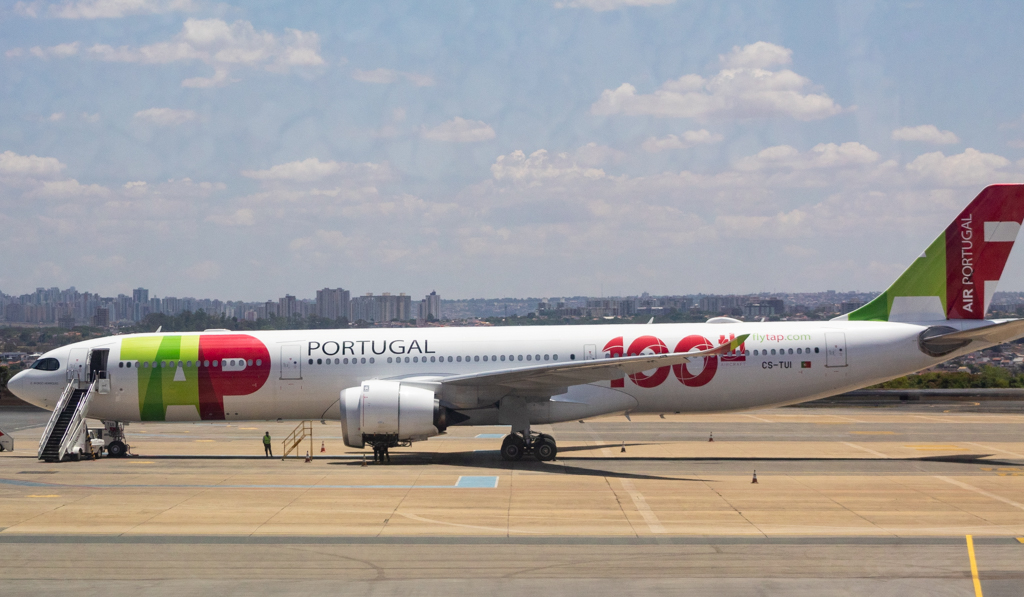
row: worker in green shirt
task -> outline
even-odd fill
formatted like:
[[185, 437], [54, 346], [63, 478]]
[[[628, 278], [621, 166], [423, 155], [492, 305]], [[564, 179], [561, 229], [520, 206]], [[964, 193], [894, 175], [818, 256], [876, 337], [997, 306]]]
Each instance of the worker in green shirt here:
[[268, 430], [263, 437], [263, 443], [265, 451], [265, 457], [273, 457], [271, 446], [271, 438]]

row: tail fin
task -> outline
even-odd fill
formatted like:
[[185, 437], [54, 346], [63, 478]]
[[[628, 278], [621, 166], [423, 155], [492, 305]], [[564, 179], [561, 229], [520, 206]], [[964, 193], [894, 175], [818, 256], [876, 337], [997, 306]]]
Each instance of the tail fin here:
[[952, 319], [983, 319], [992, 298], [1024, 217], [1024, 184], [1003, 184], [986, 187], [924, 252], [886, 291], [864, 306], [836, 319], [880, 321], [907, 321], [922, 322]]

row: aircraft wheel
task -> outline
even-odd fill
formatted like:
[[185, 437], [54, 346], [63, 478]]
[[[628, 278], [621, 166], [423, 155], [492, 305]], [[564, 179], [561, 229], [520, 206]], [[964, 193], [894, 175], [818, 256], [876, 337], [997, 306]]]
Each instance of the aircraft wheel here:
[[555, 440], [550, 435], [541, 435], [534, 443], [534, 454], [538, 461], [554, 461], [557, 453], [557, 448]]
[[522, 438], [514, 434], [509, 434], [503, 441], [501, 449], [501, 455], [504, 461], [518, 461], [523, 457], [525, 450], [525, 445]]
[[126, 453], [126, 447], [124, 443], [120, 441], [115, 441], [110, 443], [107, 447], [107, 453], [109, 457], [113, 458], [117, 458], [124, 457]]

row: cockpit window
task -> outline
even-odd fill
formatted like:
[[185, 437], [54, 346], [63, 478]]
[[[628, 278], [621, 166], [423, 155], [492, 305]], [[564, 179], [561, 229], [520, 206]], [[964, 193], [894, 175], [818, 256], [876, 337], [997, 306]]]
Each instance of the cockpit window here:
[[46, 358], [35, 361], [30, 368], [45, 371], [57, 371], [60, 367], [59, 361], [54, 358]]

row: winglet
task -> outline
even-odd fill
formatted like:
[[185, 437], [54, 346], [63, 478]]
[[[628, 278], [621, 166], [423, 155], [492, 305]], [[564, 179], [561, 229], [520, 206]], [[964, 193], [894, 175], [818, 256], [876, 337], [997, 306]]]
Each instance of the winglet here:
[[715, 355], [724, 354], [736, 351], [742, 346], [750, 334], [742, 334], [734, 338], [729, 341], [722, 344], [706, 354], [713, 354]]

